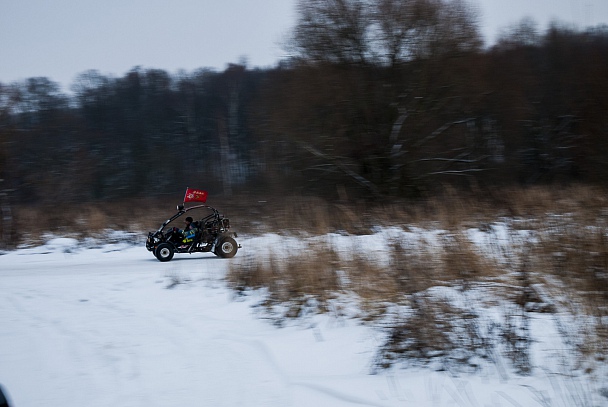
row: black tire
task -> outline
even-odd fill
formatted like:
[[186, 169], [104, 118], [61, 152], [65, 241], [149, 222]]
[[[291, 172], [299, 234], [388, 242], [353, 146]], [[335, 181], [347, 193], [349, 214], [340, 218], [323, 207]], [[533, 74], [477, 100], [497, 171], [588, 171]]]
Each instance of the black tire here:
[[166, 243], [161, 243], [156, 249], [154, 253], [158, 260], [162, 262], [166, 262], [171, 260], [173, 258], [174, 254], [174, 249], [173, 245]]
[[238, 249], [238, 245], [234, 239], [230, 237], [222, 237], [219, 241], [215, 248], [215, 254], [220, 257], [225, 258], [233, 258], [236, 254]]

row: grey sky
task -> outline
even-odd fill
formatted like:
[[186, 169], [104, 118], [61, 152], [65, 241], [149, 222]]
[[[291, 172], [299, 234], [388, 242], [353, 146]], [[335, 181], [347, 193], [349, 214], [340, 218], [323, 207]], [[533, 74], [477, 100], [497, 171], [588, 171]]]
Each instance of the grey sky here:
[[[76, 75], [89, 69], [98, 69], [102, 74], [121, 76], [135, 66], [164, 69], [172, 73], [181, 68], [189, 71], [202, 67], [223, 70], [228, 62], [238, 62], [244, 56], [250, 66], [272, 66], [283, 55], [279, 44], [294, 24], [296, 0], [19, 0], [0, 0], [0, 82], [6, 83], [36, 76], [45, 76], [66, 86], [72, 83]], [[493, 41], [500, 28], [516, 22], [529, 15], [539, 22], [539, 29], [544, 30], [549, 21], [557, 19], [580, 27], [608, 22], [608, 0], [471, 0], [480, 7], [480, 27], [487, 41]]]
[[480, 28], [487, 42], [494, 42], [500, 29], [518, 22], [525, 17], [531, 17], [539, 23], [539, 30], [544, 31], [552, 21], [558, 21], [569, 24], [579, 28], [601, 24], [608, 24], [608, 0], [473, 0], [480, 8], [481, 13]]

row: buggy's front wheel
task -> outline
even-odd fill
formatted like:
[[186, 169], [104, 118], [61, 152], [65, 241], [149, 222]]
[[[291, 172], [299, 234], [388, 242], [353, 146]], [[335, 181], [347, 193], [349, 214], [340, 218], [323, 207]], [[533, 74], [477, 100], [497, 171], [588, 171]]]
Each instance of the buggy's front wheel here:
[[238, 245], [234, 239], [230, 237], [223, 237], [218, 243], [215, 248], [215, 254], [223, 258], [233, 258], [236, 254], [238, 249]]
[[162, 262], [166, 262], [171, 260], [173, 258], [174, 254], [174, 248], [171, 244], [165, 243], [161, 243], [156, 249], [154, 253], [158, 260]]

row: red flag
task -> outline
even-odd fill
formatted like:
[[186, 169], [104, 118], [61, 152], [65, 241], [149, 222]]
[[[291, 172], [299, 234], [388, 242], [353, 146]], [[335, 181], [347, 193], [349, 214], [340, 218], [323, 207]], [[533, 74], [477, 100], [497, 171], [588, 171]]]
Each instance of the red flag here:
[[206, 202], [208, 193], [206, 191], [188, 188], [187, 189], [184, 198], [184, 203], [189, 202]]

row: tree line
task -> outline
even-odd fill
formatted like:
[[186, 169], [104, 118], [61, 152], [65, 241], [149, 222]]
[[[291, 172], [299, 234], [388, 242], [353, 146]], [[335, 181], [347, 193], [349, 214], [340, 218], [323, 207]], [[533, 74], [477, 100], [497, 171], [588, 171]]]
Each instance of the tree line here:
[[298, 20], [285, 47], [291, 55], [270, 69], [255, 69], [232, 63], [222, 72], [206, 69], [170, 74], [163, 70], [135, 67], [121, 77], [105, 76], [93, 70], [80, 74], [71, 86], [71, 93], [63, 93], [59, 85], [44, 77], [0, 85], [0, 188], [13, 202], [68, 203], [180, 194], [188, 185], [227, 195], [248, 193], [260, 195], [315, 194], [332, 199], [382, 199], [420, 196], [446, 184], [464, 188], [472, 186], [579, 182], [603, 184], [608, 172], [608, 73], [608, 26], [580, 30], [556, 23], [540, 34], [532, 20], [524, 20], [504, 30], [495, 46], [484, 48], [473, 8], [461, 0], [310, 0], [298, 2]]

